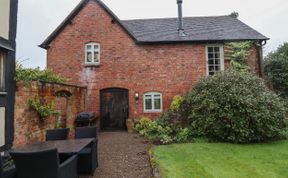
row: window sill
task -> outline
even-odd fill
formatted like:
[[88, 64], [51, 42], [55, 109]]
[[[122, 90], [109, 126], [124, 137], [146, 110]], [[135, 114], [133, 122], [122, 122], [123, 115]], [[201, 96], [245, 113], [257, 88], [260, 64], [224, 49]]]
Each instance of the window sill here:
[[7, 95], [9, 93], [5, 92], [0, 92], [0, 95]]
[[144, 111], [145, 114], [149, 114], [150, 112], [150, 114], [157, 113], [162, 113], [164, 111], [160, 110], [162, 111]]
[[97, 68], [100, 67], [100, 64], [85, 64], [84, 67], [93, 67]]

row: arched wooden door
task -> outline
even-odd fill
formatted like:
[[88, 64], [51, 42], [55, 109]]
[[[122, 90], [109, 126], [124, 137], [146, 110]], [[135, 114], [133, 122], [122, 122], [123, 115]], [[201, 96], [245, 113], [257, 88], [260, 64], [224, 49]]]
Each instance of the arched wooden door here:
[[129, 108], [128, 95], [128, 91], [127, 89], [115, 88], [108, 88], [110, 89], [105, 89], [100, 91], [100, 115], [101, 119], [100, 123], [102, 131], [103, 130], [126, 130], [126, 121], [129, 116]]

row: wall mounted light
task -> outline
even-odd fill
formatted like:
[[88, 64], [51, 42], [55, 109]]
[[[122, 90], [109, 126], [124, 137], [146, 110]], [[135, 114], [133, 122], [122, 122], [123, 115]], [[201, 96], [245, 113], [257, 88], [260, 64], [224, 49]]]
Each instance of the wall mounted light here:
[[135, 101], [137, 105], [139, 101], [139, 93], [137, 91], [135, 94]]

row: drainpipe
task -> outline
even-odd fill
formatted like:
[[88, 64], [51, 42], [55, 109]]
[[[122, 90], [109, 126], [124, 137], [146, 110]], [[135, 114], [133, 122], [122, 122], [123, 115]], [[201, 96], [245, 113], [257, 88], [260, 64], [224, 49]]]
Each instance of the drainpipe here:
[[180, 37], [184, 37], [186, 36], [185, 32], [183, 28], [183, 21], [182, 10], [182, 6], [183, 0], [177, 0], [178, 8], [178, 33]]
[[257, 47], [258, 56], [259, 72], [259, 76], [263, 78], [264, 76], [264, 72], [263, 57], [263, 46], [265, 46], [267, 42], [266, 40], [262, 40], [258, 42]]

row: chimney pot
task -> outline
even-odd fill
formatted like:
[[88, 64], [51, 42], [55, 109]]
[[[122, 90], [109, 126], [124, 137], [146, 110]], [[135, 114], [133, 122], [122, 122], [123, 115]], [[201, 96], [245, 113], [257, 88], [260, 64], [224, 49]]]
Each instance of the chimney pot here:
[[183, 21], [182, 10], [182, 6], [183, 0], [177, 0], [178, 8], [178, 33], [180, 37], [184, 37], [186, 36], [185, 32], [183, 28]]

